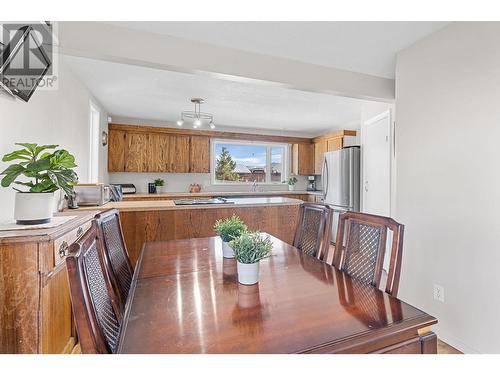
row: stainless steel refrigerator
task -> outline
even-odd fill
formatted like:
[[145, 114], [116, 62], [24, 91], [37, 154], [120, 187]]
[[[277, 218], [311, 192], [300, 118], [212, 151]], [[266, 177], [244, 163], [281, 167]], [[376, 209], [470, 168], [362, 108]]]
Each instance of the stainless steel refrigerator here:
[[360, 211], [360, 150], [359, 146], [355, 146], [324, 153], [324, 159], [322, 171], [322, 182], [324, 197], [324, 203], [329, 205], [333, 208], [334, 212], [331, 241], [335, 243], [336, 237], [339, 213], [347, 211]]

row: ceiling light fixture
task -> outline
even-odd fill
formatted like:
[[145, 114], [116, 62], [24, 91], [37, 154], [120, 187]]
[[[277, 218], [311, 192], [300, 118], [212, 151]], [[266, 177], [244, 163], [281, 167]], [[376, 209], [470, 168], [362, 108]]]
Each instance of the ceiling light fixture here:
[[191, 102], [195, 105], [194, 111], [185, 111], [181, 112], [181, 119], [177, 121], [177, 126], [183, 126], [186, 119], [194, 120], [191, 122], [194, 129], [198, 128], [203, 125], [204, 121], [208, 121], [209, 127], [214, 130], [215, 126], [213, 119], [213, 115], [209, 113], [205, 113], [200, 111], [201, 104], [202, 104], [206, 101], [201, 98], [191, 98]]

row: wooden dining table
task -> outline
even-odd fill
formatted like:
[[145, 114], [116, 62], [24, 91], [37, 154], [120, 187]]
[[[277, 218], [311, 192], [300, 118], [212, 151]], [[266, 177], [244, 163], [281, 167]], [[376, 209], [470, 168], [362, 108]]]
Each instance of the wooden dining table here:
[[438, 322], [434, 317], [370, 285], [363, 284], [331, 266], [303, 253], [291, 245], [271, 236], [273, 244], [272, 256], [260, 261], [260, 276], [258, 284], [247, 286], [238, 283], [235, 259], [223, 259], [221, 238], [215, 237], [153, 242], [145, 243], [135, 271], [131, 289], [126, 305], [118, 349], [119, 353], [393, 353], [437, 353], [437, 339], [430, 327]]

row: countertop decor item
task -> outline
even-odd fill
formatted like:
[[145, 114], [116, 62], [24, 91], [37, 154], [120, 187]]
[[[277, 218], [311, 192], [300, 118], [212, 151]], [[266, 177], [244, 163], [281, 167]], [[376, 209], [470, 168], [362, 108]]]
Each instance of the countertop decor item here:
[[[13, 187], [16, 192], [14, 218], [18, 224], [27, 225], [41, 224], [49, 222], [53, 215], [54, 201], [54, 192], [61, 189], [67, 197], [75, 197], [73, 186], [78, 182], [78, 176], [73, 170], [76, 166], [74, 156], [64, 149], [55, 150], [59, 145], [39, 145], [35, 143], [15, 143], [23, 148], [14, 151], [3, 156], [2, 161], [7, 162], [16, 161], [0, 174], [4, 176], [1, 181], [1, 187], [7, 187], [14, 183], [24, 190]], [[24, 177], [28, 179], [18, 179]]]
[[295, 176], [290, 176], [286, 182], [288, 185], [289, 191], [291, 191], [295, 190], [295, 186], [298, 181], [297, 177]]
[[158, 178], [154, 180], [154, 184], [156, 188], [156, 193], [163, 193], [163, 188], [165, 184], [165, 181], [163, 179], [159, 178]]
[[230, 246], [232, 247], [237, 263], [238, 279], [239, 283], [246, 285], [252, 285], [257, 283], [259, 278], [259, 261], [270, 256], [272, 249], [272, 242], [269, 235], [264, 237], [260, 232], [245, 232], [230, 242]]
[[214, 227], [215, 232], [219, 235], [222, 241], [222, 245], [223, 255], [224, 258], [234, 258], [234, 254], [233, 250], [230, 245], [229, 242], [235, 239], [240, 236], [247, 231], [247, 227], [243, 221], [237, 216], [233, 214], [233, 216], [229, 218], [225, 219], [220, 219], [215, 222]]
[[201, 185], [199, 184], [190, 184], [189, 188], [189, 192], [192, 193], [197, 193], [201, 192]]

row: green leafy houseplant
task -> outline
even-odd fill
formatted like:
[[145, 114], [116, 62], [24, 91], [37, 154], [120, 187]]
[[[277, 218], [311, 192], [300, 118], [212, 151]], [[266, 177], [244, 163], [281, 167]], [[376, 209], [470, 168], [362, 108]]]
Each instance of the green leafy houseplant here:
[[[33, 143], [15, 143], [24, 148], [12, 152], [3, 156], [2, 161], [5, 162], [18, 161], [6, 168], [0, 175], [4, 176], [1, 181], [1, 187], [7, 187], [14, 183], [28, 189], [24, 191], [14, 187], [17, 192], [41, 193], [49, 193], [54, 192], [61, 188], [68, 197], [74, 197], [74, 192], [73, 187], [78, 181], [77, 174], [72, 170], [76, 166], [74, 156], [64, 149], [55, 150], [59, 145], [40, 145]], [[22, 176], [27, 177], [30, 181], [24, 181], [16, 180]]]
[[155, 179], [154, 182], [155, 186], [160, 187], [164, 186], [165, 182], [163, 179], [159, 178]]
[[230, 242], [231, 248], [232, 246], [237, 262], [245, 264], [253, 264], [258, 262], [262, 259], [269, 257], [271, 255], [272, 247], [272, 243], [269, 236], [263, 237], [260, 232], [245, 232]]
[[297, 177], [293, 176], [292, 176], [288, 178], [287, 184], [293, 186], [294, 186], [298, 181]]
[[247, 231], [247, 227], [243, 221], [237, 216], [233, 214], [231, 218], [224, 219], [220, 219], [215, 222], [214, 229], [217, 234], [221, 237], [222, 241], [229, 242], [234, 239], [238, 237]]

